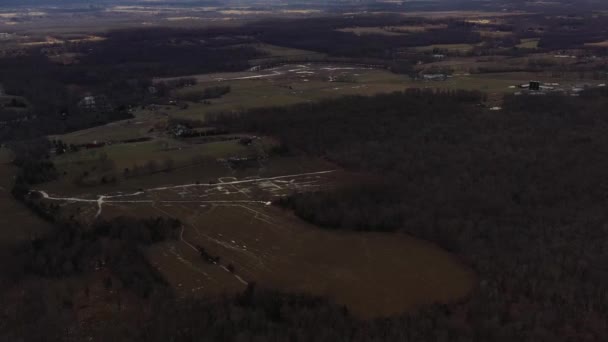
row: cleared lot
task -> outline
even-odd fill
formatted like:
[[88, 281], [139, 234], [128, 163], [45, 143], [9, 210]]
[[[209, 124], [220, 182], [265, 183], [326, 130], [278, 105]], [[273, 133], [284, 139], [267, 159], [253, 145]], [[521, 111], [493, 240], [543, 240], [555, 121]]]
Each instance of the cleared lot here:
[[[432, 303], [456, 301], [466, 296], [473, 286], [474, 275], [451, 255], [428, 243], [402, 235], [370, 233], [347, 233], [322, 230], [301, 221], [291, 214], [270, 204], [273, 199], [294, 192], [319, 190], [333, 186], [346, 176], [342, 171], [322, 170], [312, 172], [264, 177], [221, 177], [214, 182], [155, 187], [131, 193], [96, 194], [92, 193], [76, 196], [65, 196], [41, 192], [48, 201], [59, 202], [66, 209], [79, 213], [83, 219], [108, 218], [127, 215], [140, 217], [163, 216], [179, 218], [183, 225], [180, 239], [151, 247], [147, 252], [149, 259], [168, 280], [182, 297], [217, 295], [241, 291], [249, 283], [254, 282], [261, 286], [297, 293], [302, 292], [328, 297], [363, 317], [373, 317], [391, 315]], [[209, 261], [206, 256], [218, 257], [216, 261]], [[384, 284], [380, 290], [376, 284]]]

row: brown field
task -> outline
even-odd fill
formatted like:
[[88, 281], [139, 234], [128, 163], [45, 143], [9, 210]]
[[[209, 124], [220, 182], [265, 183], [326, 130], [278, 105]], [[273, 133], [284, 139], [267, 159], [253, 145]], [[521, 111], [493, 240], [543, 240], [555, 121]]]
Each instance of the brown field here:
[[395, 36], [404, 35], [404, 32], [393, 31], [383, 27], [354, 27], [350, 28], [337, 29], [337, 31], [343, 32], [352, 33], [359, 36], [364, 35], [375, 34], [380, 35]]
[[534, 49], [538, 48], [538, 46], [540, 39], [538, 38], [531, 38], [527, 39], [522, 39], [520, 44], [517, 45], [518, 48]]
[[[233, 176], [221, 177], [212, 183], [189, 184], [150, 188], [133, 193], [117, 192], [106, 195], [90, 193], [66, 198], [56, 194], [47, 194], [48, 200], [62, 203], [67, 211], [78, 207], [83, 220], [98, 217], [108, 218], [127, 215], [140, 217], [165, 216], [179, 218], [183, 224], [180, 239], [153, 246], [147, 250], [148, 257], [182, 297], [217, 295], [241, 291], [251, 281], [261, 286], [289, 292], [303, 292], [330, 298], [363, 318], [392, 315], [433, 303], [456, 301], [466, 296], [473, 287], [474, 275], [451, 255], [428, 243], [403, 235], [371, 233], [352, 233], [321, 230], [303, 222], [288, 212], [269, 204], [273, 199], [297, 191], [313, 191], [333, 186], [349, 176], [340, 171], [325, 170], [266, 177], [253, 176], [238, 178]], [[204, 261], [196, 250], [201, 245], [212, 255], [221, 256], [219, 263], [215, 264]], [[234, 266], [234, 272], [229, 272], [230, 265]], [[384, 288], [378, 289], [379, 282]]]
[[409, 33], [417, 33], [435, 29], [447, 28], [447, 24], [426, 24], [422, 25], [409, 25], [393, 26], [371, 27], [352, 27], [339, 29], [336, 31], [352, 33], [358, 35], [375, 34], [393, 36], [406, 35]]
[[510, 36], [514, 35], [513, 34], [512, 32], [499, 31], [487, 30], [477, 30], [478, 33], [484, 38], [502, 38]]
[[485, 11], [464, 10], [460, 11], [457, 10], [453, 11], [420, 11], [403, 13], [402, 15], [408, 17], [421, 17], [437, 19], [457, 18], [460, 19], [469, 19], [478, 23], [489, 24], [499, 22], [497, 18], [515, 16], [528, 15], [532, 13], [521, 11], [495, 12]]
[[436, 29], [440, 29], [447, 28], [447, 24], [425, 24], [423, 25], [410, 25], [394, 26], [390, 26], [386, 28], [387, 30], [406, 33], [413, 33], [426, 31]]
[[178, 90], [175, 95], [185, 92], [200, 91], [206, 88], [219, 85], [231, 87], [232, 91], [221, 98], [210, 100], [208, 104], [190, 103], [187, 109], [181, 110], [176, 107], [164, 111], [168, 116], [203, 120], [208, 113], [240, 111], [253, 108], [290, 105], [346, 95], [369, 95], [403, 90], [411, 85], [411, 80], [406, 75], [397, 75], [385, 70], [375, 69], [371, 67], [322, 63], [306, 63], [304, 64], [290, 64], [268, 69], [253, 71], [196, 75], [186, 75], [196, 78], [198, 82], [196, 86]]
[[452, 52], [459, 52], [464, 53], [469, 52], [473, 50], [475, 46], [474, 44], [433, 44], [435, 45], [422, 46], [413, 48], [414, 50], [419, 51], [432, 51], [436, 49], [445, 50]]
[[605, 41], [593, 43], [586, 43], [585, 46], [596, 47], [608, 47], [608, 40]]
[[[199, 144], [194, 140], [172, 139], [162, 128], [168, 117], [179, 116], [204, 119], [204, 113], [294, 103], [347, 94], [371, 94], [414, 87], [482, 90], [498, 94], [516, 91], [509, 87], [548, 75], [522, 73], [476, 74], [456, 74], [444, 82], [415, 81], [407, 77], [371, 68], [313, 64], [309, 65], [285, 65], [274, 69], [234, 73], [198, 75], [199, 85], [185, 89], [191, 91], [219, 84], [230, 85], [233, 91], [208, 105], [191, 103], [189, 109], [179, 110], [174, 106], [161, 106], [156, 111], [138, 110], [136, 118], [62, 136], [68, 142], [83, 143], [99, 140], [118, 140], [147, 136], [153, 140], [140, 143], [117, 144], [93, 151], [86, 150], [56, 157], [55, 161], [60, 171], [68, 171], [68, 176], [43, 186], [49, 201], [59, 202], [67, 214], [76, 213], [83, 221], [127, 215], [139, 217], [168, 216], [178, 218], [183, 225], [179, 239], [152, 246], [145, 251], [150, 261], [166, 278], [181, 297], [213, 296], [241, 291], [248, 283], [254, 282], [261, 286], [289, 292], [303, 292], [327, 297], [362, 317], [377, 317], [409, 311], [424, 305], [461, 300], [474, 288], [475, 275], [451, 255], [429, 243], [403, 235], [372, 233], [339, 232], [320, 229], [297, 218], [290, 212], [270, 204], [276, 198], [296, 192], [319, 190], [340, 185], [355, 177], [337, 169], [326, 162], [307, 158], [272, 157], [246, 169], [234, 169], [222, 161], [226, 157], [257, 155], [260, 145], [240, 146], [234, 141]], [[88, 168], [93, 172], [100, 155], [106, 155], [114, 164], [120, 179], [116, 184], [81, 186], [71, 183], [70, 177]], [[160, 161], [173, 157], [178, 167], [170, 172], [159, 172], [132, 178], [120, 178], [122, 168], [152, 160]], [[220, 258], [219, 264], [204, 261], [197, 249], [199, 245]], [[188, 165], [190, 160], [202, 156], [207, 157], [205, 164]], [[341, 82], [330, 82], [329, 77], [344, 77]], [[470, 63], [471, 59], [463, 58], [461, 63]], [[263, 145], [266, 139], [257, 140]]]

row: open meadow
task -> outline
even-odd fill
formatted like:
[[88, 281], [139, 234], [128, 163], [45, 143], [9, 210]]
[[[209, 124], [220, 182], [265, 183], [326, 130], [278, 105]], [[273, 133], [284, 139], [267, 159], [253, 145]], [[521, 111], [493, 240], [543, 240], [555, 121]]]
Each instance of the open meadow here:
[[[275, 199], [297, 192], [310, 192], [337, 186], [350, 176], [336, 169], [323, 169], [314, 171], [261, 177], [255, 172], [243, 178], [234, 177], [232, 171], [212, 181], [142, 188], [132, 193], [117, 190], [127, 188], [129, 183], [116, 186], [113, 193], [103, 194], [94, 188], [78, 195], [65, 196], [60, 193], [40, 190], [44, 200], [61, 205], [66, 213], [79, 216], [82, 220], [105, 219], [122, 216], [139, 217], [161, 216], [179, 219], [182, 223], [179, 239], [150, 247], [146, 253], [150, 261], [169, 281], [180, 297], [215, 296], [243, 291], [247, 284], [254, 282], [264, 287], [295, 293], [303, 292], [325, 297], [348, 308], [357, 315], [366, 318], [390, 315], [438, 302], [446, 303], [459, 300], [466, 296], [473, 287], [474, 275], [454, 257], [431, 244], [407, 236], [376, 233], [347, 233], [322, 230], [303, 222], [292, 214], [271, 204]], [[287, 171], [280, 163], [269, 162], [267, 169], [276, 167]], [[378, 281], [382, 281], [382, 288], [377, 288]], [[277, 174], [278, 170], [264, 172]]]

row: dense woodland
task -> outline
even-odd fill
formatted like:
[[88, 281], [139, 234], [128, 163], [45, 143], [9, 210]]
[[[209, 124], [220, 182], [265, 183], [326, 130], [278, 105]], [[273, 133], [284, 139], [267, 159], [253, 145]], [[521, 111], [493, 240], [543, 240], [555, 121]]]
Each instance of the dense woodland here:
[[[254, 130], [279, 137], [292, 154], [305, 153], [325, 157], [351, 170], [370, 175], [371, 186], [340, 188], [331, 193], [298, 195], [282, 202], [304, 218], [330, 229], [380, 230], [411, 234], [433, 241], [457, 254], [476, 269], [480, 286], [466, 302], [431, 307], [412, 314], [370, 321], [360, 321], [343, 308], [332, 305], [324, 299], [270, 292], [252, 286], [241, 295], [214, 301], [176, 301], [151, 271], [136, 277], [156, 286], [154, 292], [133, 282], [136, 292], [148, 297], [152, 309], [138, 325], [118, 318], [100, 323], [108, 340], [185, 341], [201, 338], [232, 341], [372, 341], [604, 341], [608, 301], [605, 292], [608, 270], [604, 268], [606, 231], [605, 190], [601, 183], [608, 143], [604, 130], [608, 125], [603, 114], [608, 98], [606, 92], [590, 92], [579, 98], [561, 97], [507, 97], [505, 111], [495, 114], [475, 105], [483, 96], [478, 93], [442, 93], [412, 91], [368, 98], [356, 97], [282, 109], [252, 111], [246, 115], [216, 117], [216, 123], [235, 130]], [[28, 249], [42, 254], [34, 260], [49, 260], [45, 255], [72, 255], [74, 248], [46, 253], [59, 245], [55, 237]], [[120, 233], [120, 223], [135, 227], [137, 222], [118, 223], [115, 229], [100, 228], [90, 231], [102, 241], [131, 241]], [[42, 261], [42, 269], [65, 271], [65, 263]], [[83, 234], [67, 240], [81, 242]], [[381, 175], [383, 179], [373, 182], [374, 175]], [[59, 329], [57, 340], [66, 338]], [[67, 270], [83, 268], [77, 263]], [[135, 242], [147, 234], [136, 234]], [[157, 240], [145, 237], [141, 243]]]
[[[305, 154], [325, 158], [353, 172], [366, 175], [367, 184], [337, 188], [330, 192], [301, 194], [282, 199], [277, 204], [326, 229], [406, 233], [437, 243], [474, 267], [480, 284], [467, 302], [430, 307], [411, 314], [363, 322], [323, 298], [271, 292], [253, 285], [241, 294], [216, 300], [178, 300], [143, 254], [145, 246], [179, 237], [179, 222], [164, 219], [136, 220], [121, 218], [84, 227], [61, 215], [59, 206], [42, 203], [30, 187], [58, 176], [47, 154], [59, 145], [39, 138], [130, 117], [129, 107], [157, 101], [169, 89], [193, 84], [187, 79], [162, 85], [157, 93], [150, 91], [152, 77], [239, 70], [250, 67], [248, 60], [265, 55], [243, 44], [262, 42], [323, 52], [331, 56], [401, 62], [408, 71], [412, 61], [397, 54], [402, 47], [440, 43], [477, 43], [481, 39], [472, 26], [455, 20], [446, 28], [404, 38], [397, 36], [358, 36], [335, 29], [356, 26], [376, 26], [379, 18], [311, 19], [281, 23], [260, 22], [234, 29], [180, 30], [152, 29], [111, 32], [103, 42], [69, 45], [66, 49], [81, 56], [75, 65], [57, 65], [47, 58], [48, 52], [38, 48], [19, 58], [0, 58], [0, 82], [7, 93], [20, 101], [1, 110], [0, 141], [7, 142], [16, 155], [14, 164], [19, 168], [13, 195], [56, 228], [52, 235], [0, 250], [0, 297], [0, 341], [82, 341], [93, 335], [104, 341], [443, 341], [605, 341], [608, 337], [608, 277], [606, 239], [608, 228], [605, 171], [608, 167], [607, 92], [589, 90], [580, 97], [506, 97], [503, 112], [489, 112], [479, 105], [486, 95], [475, 92], [436, 92], [417, 90], [372, 97], [351, 97], [318, 103], [222, 115], [211, 119], [219, 132], [256, 132], [277, 137], [283, 143], [274, 153]], [[129, 293], [140, 306], [111, 301], [103, 304], [118, 308], [93, 325], [80, 324], [71, 294], [79, 288], [68, 281], [101, 271], [105, 272], [104, 287], [111, 295]], [[108, 105], [100, 109], [83, 108], [80, 104], [85, 95], [108, 98]], [[567, 48], [581, 43], [547, 35], [541, 46]], [[556, 22], [558, 34], [565, 35], [575, 19]], [[230, 89], [212, 89], [202, 97], [220, 96]], [[384, 19], [384, 25], [404, 24], [404, 18]], [[53, 285], [59, 280], [70, 283], [59, 291]], [[591, 21], [594, 32], [599, 32], [601, 22]], [[175, 123], [193, 128], [202, 123]]]
[[426, 20], [422, 20], [376, 17], [362, 17], [348, 18], [341, 17], [337, 18], [322, 18], [284, 22], [280, 30], [276, 29], [277, 22], [263, 22], [251, 25], [250, 28], [257, 33], [256, 38], [267, 43], [307, 50], [323, 52], [333, 56], [368, 58], [393, 59], [397, 58], [397, 52], [406, 47], [420, 46], [436, 44], [465, 43], [479, 43], [481, 39], [479, 33], [473, 32], [472, 25], [459, 21], [449, 22], [446, 28], [435, 29], [411, 35], [382, 35], [378, 34], [364, 35], [356, 35], [352, 33], [337, 31], [341, 28], [356, 27], [379, 27], [394, 25], [412, 25], [430, 23]]
[[379, 175], [383, 180], [378, 184], [337, 190], [333, 193], [298, 195], [280, 202], [305, 219], [331, 229], [389, 230], [407, 233], [432, 241], [461, 256], [474, 267], [480, 278], [480, 287], [469, 302], [436, 312], [433, 317], [437, 331], [446, 331], [444, 341], [601, 341], [607, 338], [608, 297], [605, 291], [608, 272], [603, 262], [608, 256], [605, 244], [607, 231], [606, 190], [601, 180], [608, 164], [604, 157], [608, 152], [605, 109], [608, 105], [607, 92], [590, 92], [579, 98], [554, 96], [538, 97], [506, 97], [505, 111], [495, 114], [474, 106], [480, 95], [472, 93], [442, 94], [420, 90], [368, 98], [356, 97], [309, 105], [254, 111], [241, 115], [228, 115], [215, 119], [227, 127], [275, 135], [294, 153], [304, 153], [325, 157], [351, 170]]
[[[471, 54], [482, 56], [491, 55], [523, 56], [528, 51], [515, 48], [522, 38], [540, 38], [540, 52], [556, 49], [579, 48], [583, 43], [605, 40], [608, 36], [608, 27], [603, 19], [586, 16], [546, 18], [534, 15], [513, 19], [508, 23], [479, 26], [459, 20], [438, 20], [409, 18], [387, 15], [359, 15], [295, 20], [258, 21], [239, 27], [195, 29], [179, 29], [157, 28], [116, 30], [108, 32], [102, 41], [69, 43], [60, 46], [31, 48], [17, 56], [0, 58], [0, 83], [7, 94], [13, 96], [14, 105], [0, 106], [0, 141], [27, 139], [46, 134], [67, 132], [130, 117], [130, 107], [144, 103], [152, 103], [167, 95], [166, 89], [169, 84], [161, 85], [157, 91], [151, 91], [152, 78], [190, 75], [208, 72], [244, 70], [252, 66], [250, 60], [268, 57], [265, 53], [253, 47], [257, 42], [326, 53], [326, 59], [380, 65], [396, 72], [414, 74], [413, 65], [420, 61], [432, 61], [432, 54], [408, 51], [407, 47], [424, 46], [435, 44], [476, 44]], [[397, 27], [435, 24], [435, 28], [405, 35], [355, 34], [338, 29], [358, 27]], [[478, 29], [513, 32], [513, 36], [502, 38], [481, 38]], [[537, 70], [558, 66], [529, 63], [518, 68], [523, 71]], [[52, 56], [73, 55], [75, 60], [67, 65], [53, 61]], [[97, 107], [83, 107], [82, 102], [86, 96], [97, 99]], [[262, 63], [282, 63], [282, 57], [274, 57]], [[501, 71], [494, 69], [480, 69], [479, 71]], [[203, 94], [200, 99], [217, 94]]]
[[[156, 101], [166, 93], [150, 91], [152, 77], [177, 76], [215, 71], [231, 71], [244, 70], [250, 66], [249, 60], [265, 54], [245, 44], [252, 39], [228, 34], [222, 35], [215, 30], [148, 29], [144, 30], [121, 30], [108, 33], [106, 39], [100, 42], [70, 43], [58, 48], [41, 48], [28, 50], [25, 56], [0, 58], [0, 83], [7, 94], [26, 99], [28, 106], [24, 108], [0, 108], [0, 141], [29, 139], [48, 134], [54, 134], [77, 130], [131, 117], [129, 107]], [[62, 53], [71, 53], [79, 56], [77, 63], [63, 65], [51, 61], [47, 56]], [[96, 101], [96, 106], [82, 106], [82, 100], [91, 95]], [[206, 96], [218, 96], [211, 91]], [[168, 86], [180, 86], [180, 84], [168, 84]]]

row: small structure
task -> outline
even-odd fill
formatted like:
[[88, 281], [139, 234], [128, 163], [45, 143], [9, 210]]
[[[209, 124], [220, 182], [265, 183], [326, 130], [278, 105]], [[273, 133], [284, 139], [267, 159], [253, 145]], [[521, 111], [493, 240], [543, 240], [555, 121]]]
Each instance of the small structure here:
[[96, 100], [94, 96], [86, 96], [79, 102], [79, 106], [82, 108], [91, 110], [94, 109], [95, 109], [96, 104]]
[[78, 106], [82, 109], [92, 111], [110, 111], [112, 108], [108, 100], [104, 95], [100, 95], [96, 96], [89, 95], [84, 97], [79, 101]]
[[445, 74], [424, 74], [423, 77], [424, 80], [429, 81], [443, 81], [447, 80], [447, 75]]
[[189, 135], [191, 133], [191, 129], [182, 124], [178, 124], [176, 125], [170, 129], [173, 136], [177, 138]]
[[541, 89], [541, 83], [538, 81], [530, 81], [529, 86], [530, 87], [528, 87], [530, 91], [540, 91]]
[[575, 86], [571, 88], [571, 92], [575, 94], [578, 94], [584, 91], [585, 89], [585, 87], [583, 86]]

